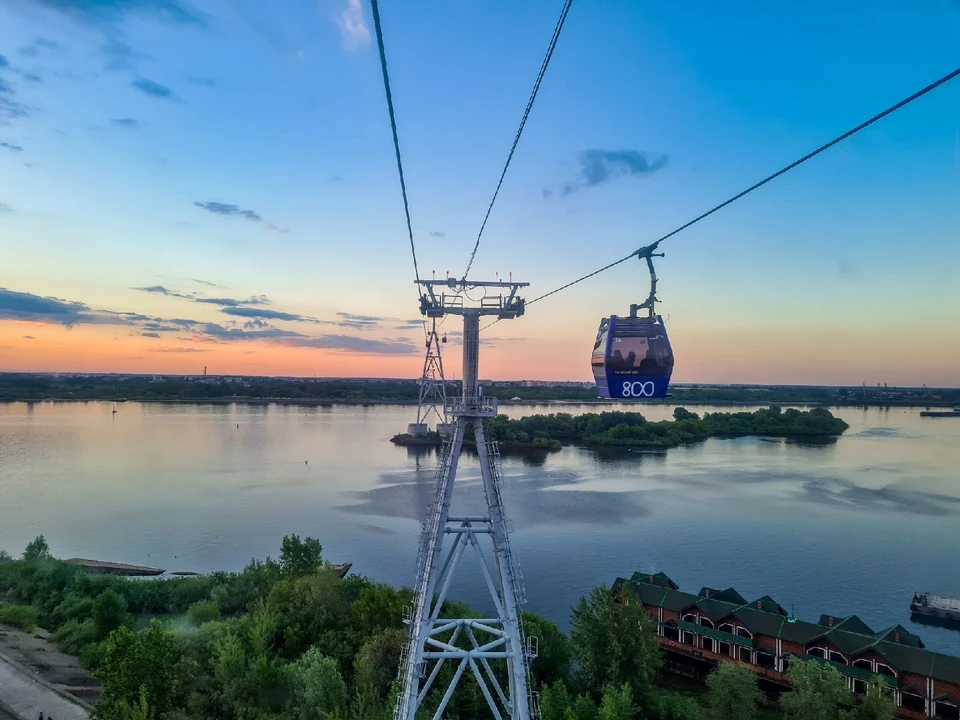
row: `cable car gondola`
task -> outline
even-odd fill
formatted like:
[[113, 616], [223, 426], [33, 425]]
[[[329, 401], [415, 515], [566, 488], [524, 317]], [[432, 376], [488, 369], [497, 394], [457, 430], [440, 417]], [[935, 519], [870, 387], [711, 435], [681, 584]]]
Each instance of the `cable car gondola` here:
[[[626, 400], [662, 399], [666, 397], [674, 362], [673, 353], [662, 317], [655, 312], [657, 278], [653, 267], [652, 256], [664, 256], [653, 252], [657, 244], [638, 250], [637, 257], [646, 260], [651, 278], [651, 290], [648, 299], [640, 304], [631, 304], [629, 317], [613, 315], [601, 321], [592, 355], [592, 365], [599, 397]], [[646, 314], [641, 314], [639, 310], [647, 310]]]

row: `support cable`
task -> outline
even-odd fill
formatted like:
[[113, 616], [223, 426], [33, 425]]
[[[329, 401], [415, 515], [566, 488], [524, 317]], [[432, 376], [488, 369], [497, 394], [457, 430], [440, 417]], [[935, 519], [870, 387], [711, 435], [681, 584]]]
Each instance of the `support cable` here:
[[[527, 306], [537, 302], [610, 269], [628, 260], [668, 239], [763, 186], [769, 182], [804, 163], [830, 148], [950, 81], [960, 76], [960, 67], [954, 70], [846, 132], [746, 189], [661, 237], [650, 245], [639, 249], [611, 263], [535, 298], [526, 302]], [[500, 320], [496, 320], [483, 328], [488, 328]]]
[[487, 223], [522, 133], [558, 40], [573, 0], [565, 0], [565, 2], [529, 99], [525, 109], [511, 148], [491, 201], [488, 207], [463, 277], [466, 280], [476, 255], [483, 232]]
[[382, 31], [378, 4], [378, 0], [371, 0], [371, 4], [386, 97], [401, 188], [409, 239], [416, 279], [419, 283], [420, 278], [410, 215], [404, 177], [394, 109], [390, 86]]

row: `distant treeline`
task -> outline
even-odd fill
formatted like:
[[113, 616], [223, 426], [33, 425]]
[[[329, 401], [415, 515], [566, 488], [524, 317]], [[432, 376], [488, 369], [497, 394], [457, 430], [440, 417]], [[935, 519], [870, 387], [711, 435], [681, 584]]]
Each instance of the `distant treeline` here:
[[[151, 377], [116, 377], [106, 376], [74, 377], [21, 374], [0, 374], [0, 401], [49, 400], [86, 400], [163, 402], [253, 402], [284, 401], [307, 404], [336, 403], [416, 403], [420, 387], [413, 380], [331, 380], [256, 378], [189, 378], [164, 376], [155, 380]], [[773, 403], [831, 405], [836, 404], [907, 405], [919, 406], [952, 405], [960, 403], [960, 390], [925, 390], [889, 391], [871, 388], [859, 389], [804, 387], [688, 387], [674, 385], [666, 402], [673, 404], [743, 404], [766, 405]], [[503, 402], [516, 398], [529, 402], [566, 401], [594, 401], [598, 400], [595, 388], [558, 385], [527, 387], [508, 385], [495, 385], [485, 389], [485, 394], [497, 397]], [[450, 383], [448, 393], [453, 396], [460, 392], [460, 383]]]
[[[823, 407], [802, 411], [774, 406], [751, 412], [721, 413], [707, 413], [702, 417], [682, 407], [675, 408], [673, 421], [648, 421], [641, 413], [629, 412], [589, 413], [575, 416], [565, 413], [526, 416], [519, 419], [513, 419], [500, 415], [486, 422], [484, 427], [488, 438], [505, 446], [556, 449], [568, 444], [611, 446], [635, 446], [653, 448], [668, 448], [713, 437], [769, 436], [780, 437], [830, 437], [842, 434], [850, 426]], [[399, 435], [393, 439], [398, 444], [407, 444], [411, 436]], [[441, 438], [434, 432], [425, 440], [439, 444]], [[464, 438], [469, 442], [475, 441], [471, 427]], [[412, 444], [425, 444], [418, 440]]]

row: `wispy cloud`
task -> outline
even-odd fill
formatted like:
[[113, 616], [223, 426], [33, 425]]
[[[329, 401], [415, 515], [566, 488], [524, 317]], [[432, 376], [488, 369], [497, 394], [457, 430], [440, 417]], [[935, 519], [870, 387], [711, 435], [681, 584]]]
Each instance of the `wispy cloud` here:
[[344, 335], [329, 334], [318, 337], [301, 337], [284, 340], [282, 344], [294, 347], [324, 349], [365, 354], [404, 355], [419, 353], [419, 348], [406, 338], [402, 338], [390, 340], [380, 340]]
[[202, 296], [196, 293], [184, 293], [171, 290], [161, 285], [130, 288], [134, 290], [188, 300], [196, 303], [235, 307], [242, 305], [268, 305], [272, 301], [266, 296], [261, 294], [244, 299], [227, 298], [223, 297], [213, 298]]
[[151, 348], [148, 352], [165, 353], [201, 353], [211, 351], [207, 348], [191, 347], [165, 347], [161, 348]]
[[383, 318], [374, 316], [360, 315], [344, 312], [338, 312], [337, 316], [341, 319], [335, 322], [338, 326], [353, 329], [367, 329], [375, 327], [385, 319]]
[[30, 340], [34, 340], [35, 338], [34, 336], [28, 335], [24, 335], [23, 334], [22, 339]]
[[[161, 339], [164, 333], [177, 333], [176, 339], [191, 344], [183, 347], [155, 347], [151, 352], [197, 352], [208, 349], [194, 344], [260, 341], [295, 347], [331, 350], [364, 354], [402, 355], [419, 352], [419, 347], [407, 337], [377, 339], [341, 334], [325, 334], [317, 336], [274, 327], [266, 319], [321, 322], [305, 316], [253, 308], [224, 308], [226, 314], [241, 317], [256, 313], [239, 327], [233, 320], [231, 326], [182, 318], [164, 318], [129, 312], [93, 309], [85, 303], [0, 288], [0, 320], [14, 320], [57, 325], [70, 328], [80, 325], [108, 325], [131, 328], [144, 338]], [[153, 286], [149, 291], [160, 292], [161, 286]], [[341, 321], [326, 321], [335, 324]], [[370, 316], [352, 316], [362, 318]]]
[[189, 25], [207, 27], [208, 17], [185, 2], [178, 0], [33, 0], [38, 4], [54, 11], [91, 25], [115, 24], [133, 16], [149, 18], [172, 24]]
[[[253, 222], [261, 223], [263, 219], [260, 214], [252, 210], [242, 208], [235, 204], [225, 203], [213, 201], [195, 201], [194, 205], [214, 214], [229, 217], [242, 217]], [[268, 229], [282, 234], [289, 232], [289, 228], [283, 228], [271, 222], [264, 222], [264, 226]]]
[[368, 44], [371, 38], [369, 29], [365, 20], [362, 6], [360, 0], [347, 0], [346, 6], [337, 17], [337, 24], [340, 29], [342, 42], [344, 49], [351, 51], [361, 48]]
[[296, 321], [294, 322], [318, 322], [317, 319], [297, 314], [278, 311], [264, 308], [250, 307], [223, 307], [220, 312], [228, 315], [245, 318], [255, 318], [267, 320]]
[[219, 84], [216, 80], [211, 78], [198, 76], [187, 76], [184, 81], [192, 85], [210, 87], [215, 87]]
[[141, 127], [141, 125], [139, 121], [133, 118], [116, 118], [111, 120], [111, 124], [116, 127], [135, 129]]
[[212, 201], [200, 202], [202, 201], [195, 201], [194, 205], [215, 214], [227, 216], [239, 216], [258, 223], [262, 220], [261, 216], [252, 210], [246, 209], [242, 209], [238, 206], [234, 204], [229, 204]]
[[140, 77], [130, 82], [131, 86], [150, 96], [161, 99], [177, 100], [176, 94], [169, 88], [146, 78]]
[[[26, 106], [14, 100], [14, 88], [2, 77], [0, 77], [0, 125], [6, 125], [10, 123], [10, 120], [17, 119], [27, 116], [28, 112]], [[0, 72], [11, 71], [12, 67], [6, 57], [0, 54]]]
[[0, 203], [0, 212], [12, 212], [12, 208], [8, 204], [1, 202]]
[[0, 142], [0, 148], [4, 148], [13, 152], [18, 152], [16, 153], [22, 152], [23, 148], [22, 146], [14, 144], [7, 142]]
[[444, 231], [431, 231], [429, 234], [431, 237], [444, 238], [446, 235]]
[[[667, 166], [669, 159], [667, 155], [651, 156], [645, 152], [633, 150], [610, 150], [590, 149], [579, 154], [577, 158], [580, 167], [578, 177], [562, 185], [559, 192], [563, 197], [584, 188], [603, 184], [619, 177], [628, 176], [647, 176], [659, 171]], [[553, 193], [549, 188], [545, 188], [542, 193], [545, 199], [550, 197]]]
[[216, 283], [200, 279], [190, 278], [192, 282], [210, 287], [220, 288], [224, 286], [222, 286]]
[[33, 41], [22, 47], [18, 51], [20, 55], [30, 58], [35, 58], [44, 51], [55, 51], [60, 48], [59, 44], [41, 37], [36, 37]]

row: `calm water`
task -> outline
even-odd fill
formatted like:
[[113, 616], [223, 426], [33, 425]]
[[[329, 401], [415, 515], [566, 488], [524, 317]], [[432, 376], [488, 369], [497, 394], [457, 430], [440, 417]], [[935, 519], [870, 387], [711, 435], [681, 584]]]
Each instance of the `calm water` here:
[[[593, 586], [636, 571], [664, 571], [687, 591], [734, 586], [749, 600], [768, 593], [803, 619], [816, 621], [821, 613], [856, 614], [877, 629], [899, 622], [910, 628], [908, 604], [915, 589], [960, 596], [960, 420], [920, 418], [917, 410], [845, 409], [834, 411], [852, 426], [835, 444], [811, 445], [764, 439], [713, 440], [660, 453], [599, 453], [569, 447], [538, 462], [505, 456], [506, 496], [529, 598], [528, 608], [567, 626], [570, 606]], [[55, 554], [146, 564], [173, 570], [239, 569], [252, 557], [275, 556], [285, 532], [320, 537], [327, 560], [354, 562], [354, 571], [396, 585], [412, 583], [420, 516], [433, 493], [434, 453], [396, 448], [387, 439], [410, 421], [409, 407], [164, 406], [121, 403], [114, 418], [109, 403], [0, 404], [0, 547], [17, 554], [36, 534], [45, 533]], [[472, 509], [480, 499], [479, 468], [473, 458], [462, 463], [454, 511]], [[913, 625], [929, 648], [960, 655], [960, 633]], [[482, 583], [461, 575], [454, 594], [483, 607]], [[644, 411], [652, 420], [670, 416], [672, 408], [651, 406]], [[531, 413], [534, 407], [510, 407], [513, 416]], [[570, 412], [592, 411], [588, 406], [568, 406]]]

